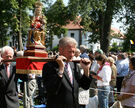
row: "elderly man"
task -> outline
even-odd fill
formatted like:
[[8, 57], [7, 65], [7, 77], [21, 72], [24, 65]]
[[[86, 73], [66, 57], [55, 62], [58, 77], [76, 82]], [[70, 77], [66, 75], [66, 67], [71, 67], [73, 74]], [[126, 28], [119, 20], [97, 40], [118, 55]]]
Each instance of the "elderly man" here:
[[128, 57], [127, 59], [124, 53], [120, 53], [119, 55], [118, 53], [118, 60], [116, 61], [117, 75], [116, 85], [117, 87], [117, 92], [120, 92], [122, 84], [122, 82], [125, 76], [127, 76], [129, 71], [129, 62]]
[[[15, 68], [14, 64], [13, 64], [10, 62], [3, 62], [0, 60], [1, 61], [0, 70], [0, 102], [1, 108], [19, 108], [18, 96], [16, 90], [15, 75], [16, 68]], [[9, 60], [13, 58], [14, 52], [12, 48], [8, 46], [6, 46], [1, 49], [1, 54], [2, 60]]]
[[84, 45], [80, 45], [80, 53], [81, 51], [80, 57], [83, 58], [89, 58], [88, 54], [86, 53], [87, 49], [88, 48]]
[[[90, 65], [91, 64], [89, 59], [85, 58], [86, 59], [81, 59], [80, 64], [83, 70], [84, 70], [84, 74], [82, 75], [76, 64], [72, 62], [72, 59], [74, 56], [77, 44], [76, 40], [70, 37], [63, 37], [59, 42], [59, 53], [60, 55], [56, 57], [56, 61], [54, 62], [50, 62], [46, 63], [43, 67], [43, 81], [45, 88], [46, 86], [47, 94], [47, 107], [50, 108], [79, 108], [78, 99], [78, 95], [79, 87], [81, 87], [86, 90], [87, 89], [89, 89], [90, 84], [91, 80], [89, 75], [89, 71]], [[65, 59], [66, 61], [62, 60]]]

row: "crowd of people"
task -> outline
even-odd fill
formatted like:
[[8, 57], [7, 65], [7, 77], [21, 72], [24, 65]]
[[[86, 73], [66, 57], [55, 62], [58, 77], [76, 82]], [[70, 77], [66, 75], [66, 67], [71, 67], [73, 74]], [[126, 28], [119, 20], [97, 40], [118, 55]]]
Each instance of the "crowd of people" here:
[[[81, 45], [77, 48], [78, 44], [77, 44], [76, 40], [70, 37], [64, 37], [60, 39], [59, 44], [58, 52], [55, 56], [52, 53], [48, 53], [49, 58], [50, 57], [54, 56], [56, 61], [51, 61], [44, 64], [42, 71], [42, 75], [43, 85], [46, 91], [47, 108], [88, 108], [89, 99], [97, 95], [98, 103], [97, 108], [108, 108], [114, 104], [116, 100], [119, 100], [124, 108], [135, 108], [135, 56], [127, 54], [122, 52], [115, 54], [110, 53], [106, 56], [100, 48], [93, 53], [92, 51], [88, 51], [86, 45]], [[4, 47], [0, 49], [0, 103], [3, 108], [19, 108], [18, 92], [17, 83], [16, 70], [15, 63], [9, 61], [5, 62], [4, 61], [14, 59], [14, 49], [8, 46], [4, 46]], [[18, 51], [15, 56], [23, 56], [23, 51]], [[73, 60], [80, 60], [80, 62], [73, 62]]]

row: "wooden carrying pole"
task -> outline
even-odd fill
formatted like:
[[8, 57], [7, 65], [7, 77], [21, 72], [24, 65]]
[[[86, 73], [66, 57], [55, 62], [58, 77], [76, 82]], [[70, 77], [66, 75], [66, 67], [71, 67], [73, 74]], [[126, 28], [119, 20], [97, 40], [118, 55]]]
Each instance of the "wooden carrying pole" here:
[[[49, 62], [57, 60], [54, 58], [46, 58], [38, 57], [34, 57], [32, 58], [31, 56], [31, 60], [30, 58], [31, 62]], [[16, 62], [16, 59], [12, 59], [10, 60], [2, 60], [2, 62]], [[72, 62], [79, 63], [80, 63], [80, 60], [72, 60]], [[63, 61], [65, 61], [64, 59]], [[87, 63], [86, 62], [86, 64], [87, 64]]]
[[[56, 61], [56, 59], [54, 58], [47, 58], [37, 57], [33, 57], [32, 59], [31, 57], [31, 62], [47, 62]], [[16, 59], [12, 59], [10, 60], [2, 60], [2, 62], [16, 62]], [[72, 62], [80, 63], [79, 62], [81, 61], [79, 60], [74, 60]], [[63, 61], [65, 61], [64, 59]]]

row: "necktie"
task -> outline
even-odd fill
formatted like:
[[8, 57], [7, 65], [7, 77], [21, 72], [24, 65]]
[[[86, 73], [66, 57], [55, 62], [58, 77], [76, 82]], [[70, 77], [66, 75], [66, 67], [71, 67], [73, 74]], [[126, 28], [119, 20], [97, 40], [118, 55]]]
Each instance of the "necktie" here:
[[6, 70], [8, 78], [10, 77], [10, 74], [9, 65], [6, 65]]
[[73, 83], [73, 79], [71, 71], [69, 71], [68, 67], [68, 63], [66, 63], [65, 66], [66, 69], [70, 80], [71, 84]]

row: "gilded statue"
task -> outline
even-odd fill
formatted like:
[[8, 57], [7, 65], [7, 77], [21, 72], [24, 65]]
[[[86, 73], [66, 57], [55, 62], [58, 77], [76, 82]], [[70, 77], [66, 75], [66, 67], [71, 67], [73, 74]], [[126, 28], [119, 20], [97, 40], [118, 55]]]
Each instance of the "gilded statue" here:
[[43, 4], [39, 1], [41, 0], [38, 0], [35, 4], [35, 8], [36, 6], [34, 13], [34, 15], [31, 21], [31, 30], [29, 31], [28, 44], [26, 45], [45, 45], [45, 41], [44, 43], [45, 39], [45, 31], [44, 33], [46, 24], [46, 17], [42, 14], [42, 10]]

